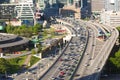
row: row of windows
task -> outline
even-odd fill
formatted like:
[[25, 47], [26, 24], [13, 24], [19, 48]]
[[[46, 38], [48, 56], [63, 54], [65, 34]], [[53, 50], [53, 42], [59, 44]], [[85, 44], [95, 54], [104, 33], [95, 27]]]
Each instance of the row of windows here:
[[25, 4], [21, 5], [17, 5], [18, 7], [25, 6], [33, 6], [33, 4]]

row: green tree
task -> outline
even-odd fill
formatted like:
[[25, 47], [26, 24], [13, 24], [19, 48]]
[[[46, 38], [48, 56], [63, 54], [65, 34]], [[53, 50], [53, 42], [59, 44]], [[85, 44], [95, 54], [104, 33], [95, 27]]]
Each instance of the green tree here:
[[43, 28], [41, 24], [36, 24], [35, 26], [34, 24], [33, 31], [33, 32], [37, 34], [38, 32], [42, 31]]
[[4, 73], [9, 71], [10, 63], [6, 60], [4, 58], [0, 58], [0, 73]]
[[119, 51], [115, 53], [115, 56], [110, 58], [110, 62], [112, 62], [112, 65], [113, 63], [115, 67], [120, 68], [120, 50], [117, 50]]
[[7, 30], [4, 30], [8, 33], [14, 32], [13, 31], [13, 26], [9, 25], [7, 25], [5, 29]]
[[25, 25], [21, 25], [19, 28], [22, 30], [26, 29], [28, 27]]
[[51, 28], [50, 31], [52, 35], [52, 37], [55, 33], [55, 29], [53, 28]]
[[37, 53], [40, 53], [42, 51], [42, 47], [39, 43]]
[[33, 48], [32, 50], [32, 54], [36, 54], [36, 52]]

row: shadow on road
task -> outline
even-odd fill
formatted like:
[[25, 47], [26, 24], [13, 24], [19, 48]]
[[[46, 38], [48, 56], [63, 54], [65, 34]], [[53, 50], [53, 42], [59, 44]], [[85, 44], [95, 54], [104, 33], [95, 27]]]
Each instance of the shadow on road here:
[[95, 76], [99, 74], [99, 73], [100, 72], [96, 73], [82, 77], [74, 75], [76, 76], [74, 77], [79, 77], [74, 79], [76, 80], [96, 80], [100, 79]]

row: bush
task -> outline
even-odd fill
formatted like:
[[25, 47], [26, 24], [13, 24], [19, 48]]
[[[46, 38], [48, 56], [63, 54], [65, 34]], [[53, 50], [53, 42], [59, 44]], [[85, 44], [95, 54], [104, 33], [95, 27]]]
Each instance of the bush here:
[[32, 56], [30, 61], [30, 65], [32, 65], [39, 61], [40, 59], [34, 56]]

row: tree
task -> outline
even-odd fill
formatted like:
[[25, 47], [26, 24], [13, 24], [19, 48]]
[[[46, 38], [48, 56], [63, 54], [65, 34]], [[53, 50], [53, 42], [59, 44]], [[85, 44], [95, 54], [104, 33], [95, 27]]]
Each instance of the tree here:
[[37, 24], [36, 25], [35, 24], [33, 28], [34, 32], [34, 33], [38, 33], [38, 32], [42, 31], [43, 27], [41, 26], [43, 25]]
[[111, 57], [110, 60], [111, 63], [112, 61], [112, 65], [113, 63], [115, 67], [120, 68], [120, 50], [117, 50], [119, 51], [115, 53], [115, 57]]
[[120, 42], [120, 26], [118, 27], [117, 28], [118, 32], [119, 30], [119, 35], [118, 40], [119, 38], [119, 44]]
[[10, 64], [6, 59], [2, 58], [0, 58], [0, 73], [4, 73], [9, 71], [10, 65]]
[[42, 51], [42, 47], [39, 43], [37, 53], [40, 53]]
[[9, 25], [7, 25], [5, 29], [7, 30], [4, 30], [8, 33], [14, 32], [13, 31], [13, 26]]
[[53, 36], [55, 33], [55, 29], [54, 28], [50, 28], [50, 31]]
[[32, 54], [36, 54], [36, 52], [33, 48], [32, 50]]

